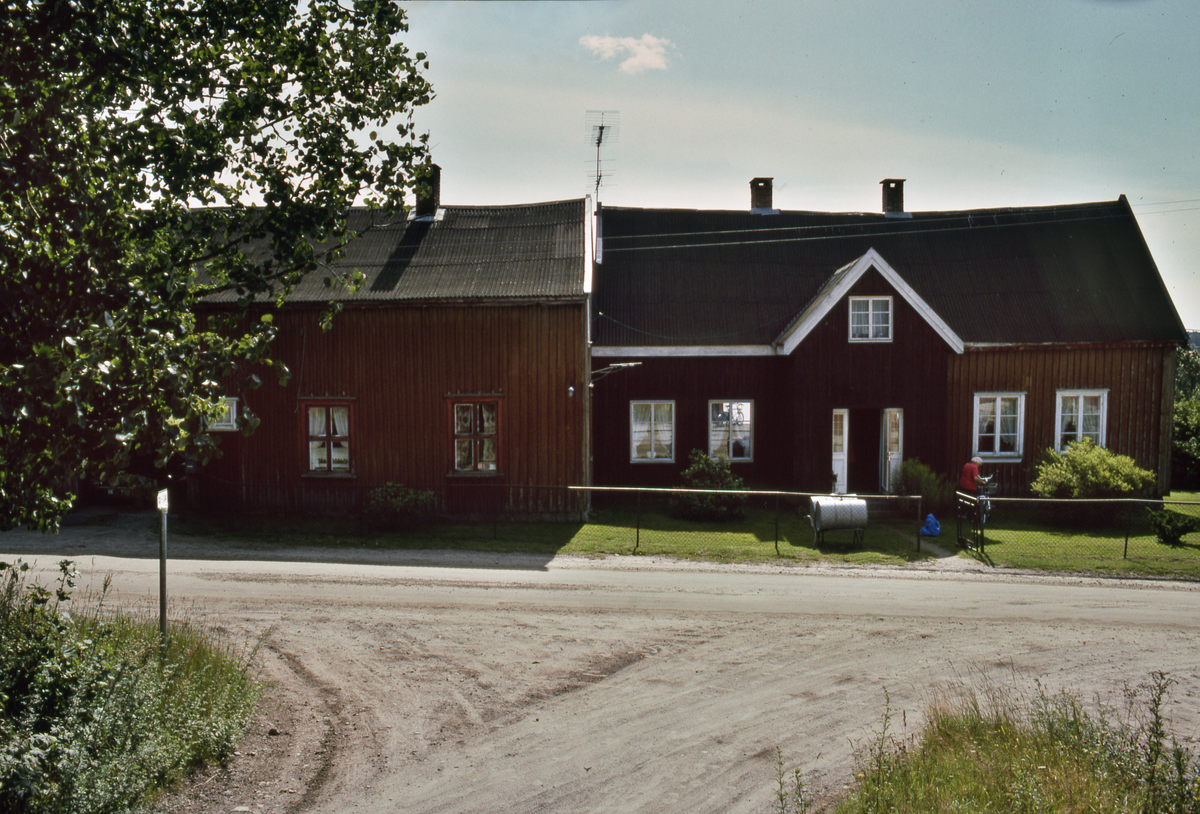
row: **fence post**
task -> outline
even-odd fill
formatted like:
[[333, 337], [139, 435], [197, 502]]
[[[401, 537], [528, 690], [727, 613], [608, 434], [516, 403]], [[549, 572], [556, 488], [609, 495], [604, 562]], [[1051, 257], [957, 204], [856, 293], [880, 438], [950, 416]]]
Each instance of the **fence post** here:
[[779, 495], [775, 494], [775, 540], [774, 542], [776, 555], [779, 556]]
[[635, 492], [636, 497], [635, 524], [635, 545], [633, 551], [636, 555], [640, 542], [640, 498], [641, 492], [639, 490]]
[[923, 528], [922, 517], [922, 496], [918, 494], [916, 497], [917, 515], [917, 523], [918, 529], [916, 537], [916, 551], [921, 552], [921, 529]]

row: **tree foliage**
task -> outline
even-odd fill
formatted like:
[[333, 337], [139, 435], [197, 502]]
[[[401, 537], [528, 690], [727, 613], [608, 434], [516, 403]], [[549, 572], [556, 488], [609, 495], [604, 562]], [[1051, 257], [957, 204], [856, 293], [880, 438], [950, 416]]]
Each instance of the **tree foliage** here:
[[1177, 350], [1176, 362], [1175, 399], [1173, 414], [1172, 489], [1200, 490], [1200, 349], [1182, 347]]
[[407, 28], [403, 11], [387, 0], [310, 0], [298, 5], [286, 0], [16, 0], [0, 7], [0, 121], [0, 526], [53, 529], [72, 501], [64, 490], [71, 477], [118, 481], [137, 457], [163, 467], [176, 454], [207, 458], [213, 443], [203, 431], [227, 390], [255, 386], [273, 334], [270, 310], [219, 325], [198, 324], [193, 307], [205, 296], [232, 290], [240, 306], [279, 304], [303, 275], [322, 268], [329, 283], [337, 276], [328, 265], [355, 234], [345, 225], [349, 206], [355, 202], [379, 209], [381, 220], [400, 207], [428, 164], [425, 138], [412, 131], [411, 111], [433, 96], [420, 72], [425, 55], [410, 53], [398, 38]]
[[1175, 399], [1177, 403], [1183, 400], [1200, 398], [1200, 349], [1180, 346], [1176, 352], [1176, 358]]
[[1195, 490], [1200, 489], [1200, 395], [1175, 402], [1173, 416], [1172, 483], [1172, 489]]
[[1037, 496], [1050, 498], [1107, 498], [1126, 497], [1151, 488], [1157, 481], [1153, 472], [1138, 467], [1132, 458], [1114, 453], [1097, 445], [1090, 437], [1070, 442], [1065, 453], [1048, 449], [1036, 465], [1036, 476], [1031, 485], [1031, 491]]

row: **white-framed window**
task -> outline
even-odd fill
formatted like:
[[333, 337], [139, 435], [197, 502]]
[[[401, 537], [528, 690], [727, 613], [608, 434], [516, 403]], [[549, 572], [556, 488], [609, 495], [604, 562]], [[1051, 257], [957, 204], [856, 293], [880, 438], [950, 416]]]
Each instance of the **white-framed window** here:
[[1019, 458], [1023, 453], [1025, 393], [976, 393], [974, 401], [973, 453], [981, 457]]
[[850, 310], [849, 339], [853, 342], [892, 342], [892, 297], [849, 297]]
[[1099, 446], [1104, 446], [1106, 441], [1107, 403], [1108, 390], [1057, 390], [1056, 425], [1056, 448], [1060, 451], [1065, 451], [1069, 442], [1090, 438]]
[[305, 400], [304, 405], [308, 463], [308, 474], [349, 474], [353, 471], [352, 446], [352, 402], [335, 400]]
[[630, 401], [630, 462], [673, 462], [675, 458], [674, 431], [675, 407], [674, 401]]
[[223, 403], [223, 411], [220, 417], [208, 424], [208, 431], [237, 431], [237, 425], [236, 421], [238, 412], [238, 397], [224, 397], [222, 401]]
[[470, 400], [455, 399], [451, 400], [454, 469], [456, 473], [479, 473], [498, 474], [500, 469], [501, 413], [500, 399], [471, 397]]
[[724, 457], [731, 461], [752, 461], [753, 423], [753, 401], [709, 401], [709, 455], [713, 457]]

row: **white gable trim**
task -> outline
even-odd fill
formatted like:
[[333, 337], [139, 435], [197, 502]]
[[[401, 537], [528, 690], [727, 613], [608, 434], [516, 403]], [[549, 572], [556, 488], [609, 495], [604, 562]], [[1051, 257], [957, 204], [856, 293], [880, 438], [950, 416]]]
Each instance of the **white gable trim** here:
[[948, 345], [959, 355], [964, 352], [964, 342], [873, 248], [859, 258], [835, 272], [830, 279], [836, 281], [802, 312], [797, 320], [782, 333], [775, 343], [783, 355], [791, 354], [802, 341], [849, 292], [852, 286], [873, 266], [905, 301], [909, 303]]
[[688, 345], [686, 346], [592, 346], [592, 357], [717, 357], [740, 356], [778, 356], [778, 349], [772, 345], [704, 346]]

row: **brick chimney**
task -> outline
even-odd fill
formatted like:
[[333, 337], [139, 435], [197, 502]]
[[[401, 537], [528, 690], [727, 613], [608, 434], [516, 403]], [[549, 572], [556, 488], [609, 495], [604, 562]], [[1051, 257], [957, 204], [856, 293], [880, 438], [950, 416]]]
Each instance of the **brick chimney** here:
[[884, 215], [902, 216], [904, 212], [903, 187], [905, 179], [885, 179], [881, 182], [882, 188], [882, 199], [883, 211]]
[[773, 210], [773, 199], [772, 186], [773, 178], [769, 177], [757, 177], [750, 180], [751, 196], [751, 211], [762, 210], [770, 211]]
[[420, 181], [426, 186], [424, 190], [418, 185], [415, 212], [415, 217], [434, 217], [440, 205], [440, 166], [436, 164], [431, 164], [428, 172]]

